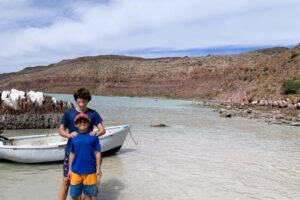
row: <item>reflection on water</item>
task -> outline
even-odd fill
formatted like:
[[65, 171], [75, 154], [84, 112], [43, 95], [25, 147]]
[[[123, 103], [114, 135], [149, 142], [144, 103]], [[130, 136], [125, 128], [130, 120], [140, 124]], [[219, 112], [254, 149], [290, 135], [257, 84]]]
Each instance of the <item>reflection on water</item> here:
[[[300, 199], [300, 141], [299, 128], [286, 126], [270, 125], [253, 120], [238, 118], [219, 118], [217, 114], [207, 109], [190, 106], [192, 102], [184, 101], [162, 100], [122, 97], [94, 97], [90, 107], [96, 108], [102, 114], [106, 125], [131, 124], [134, 137], [140, 143], [136, 147], [129, 136], [118, 155], [104, 158], [103, 167], [103, 175], [98, 199], [104, 200], [171, 199], [177, 200], [186, 199], [220, 199], [224, 200], [239, 199]], [[28, 165], [5, 162], [0, 162], [0, 200], [21, 199], [56, 199], [61, 178], [62, 170], [61, 164]], [[156, 128], [149, 125], [158, 123], [164, 123], [170, 126], [166, 128]], [[26, 133], [24, 131], [5, 133], [9, 135], [14, 134], [29, 134], [32, 130]], [[65, 99], [72, 99], [71, 95], [57, 95], [57, 97]]]

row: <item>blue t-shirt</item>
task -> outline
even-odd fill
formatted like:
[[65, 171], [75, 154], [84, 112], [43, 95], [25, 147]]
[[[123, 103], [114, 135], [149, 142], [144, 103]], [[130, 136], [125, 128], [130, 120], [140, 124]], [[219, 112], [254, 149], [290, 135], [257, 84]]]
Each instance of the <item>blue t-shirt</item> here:
[[82, 175], [96, 173], [96, 162], [95, 151], [101, 151], [101, 147], [100, 145], [99, 138], [96, 136], [91, 136], [89, 132], [84, 134], [83, 134], [79, 132], [77, 136], [71, 139], [71, 150], [75, 155], [72, 165], [72, 171], [78, 174]]
[[[74, 121], [77, 114], [81, 114], [75, 109], [73, 108], [66, 110], [61, 120], [61, 124], [65, 126], [68, 130], [70, 134], [71, 133], [75, 131], [77, 131], [77, 129], [75, 126], [75, 125]], [[98, 112], [92, 109], [88, 108], [86, 112], [83, 112], [88, 115], [91, 121], [91, 122], [88, 129], [89, 132], [93, 130], [94, 126], [97, 126], [104, 121], [102, 119]], [[70, 146], [71, 148], [70, 141], [71, 140], [69, 140], [65, 149], [66, 152], [70, 152]]]

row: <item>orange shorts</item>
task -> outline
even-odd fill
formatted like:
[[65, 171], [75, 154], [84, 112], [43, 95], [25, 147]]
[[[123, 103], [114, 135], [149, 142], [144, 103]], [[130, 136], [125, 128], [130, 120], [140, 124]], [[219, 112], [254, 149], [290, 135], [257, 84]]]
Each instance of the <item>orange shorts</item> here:
[[70, 195], [71, 197], [75, 197], [80, 196], [83, 192], [85, 195], [92, 196], [97, 196], [98, 192], [97, 177], [95, 173], [93, 174], [82, 175], [71, 172], [70, 177]]
[[70, 184], [73, 185], [81, 184], [86, 185], [93, 185], [97, 183], [97, 177], [96, 173], [92, 174], [83, 175], [77, 174], [73, 172], [71, 172], [70, 179]]

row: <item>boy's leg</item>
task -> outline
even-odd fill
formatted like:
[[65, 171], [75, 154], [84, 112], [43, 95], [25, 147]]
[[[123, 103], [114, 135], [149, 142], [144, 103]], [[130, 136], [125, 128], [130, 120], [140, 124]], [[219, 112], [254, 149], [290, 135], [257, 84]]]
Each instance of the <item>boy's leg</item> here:
[[70, 176], [70, 195], [72, 198], [73, 199], [78, 200], [76, 199], [80, 200], [81, 198], [82, 193], [83, 189], [83, 183], [82, 185], [83, 180], [83, 176], [75, 173], [73, 171]]
[[83, 190], [85, 198], [83, 199], [87, 200], [91, 200], [95, 193], [95, 187], [97, 187], [96, 182], [97, 184], [97, 177], [96, 173], [94, 174], [89, 174], [84, 176], [83, 183]]
[[81, 196], [76, 196], [78, 197], [71, 197], [72, 200], [80, 200], [81, 198]]
[[94, 188], [94, 192], [93, 197], [95, 200], [97, 197], [99, 192], [98, 185], [97, 183]]
[[97, 198], [99, 191], [100, 177], [101, 176], [97, 176], [97, 180], [95, 181], [97, 181], [94, 188], [94, 193], [92, 199], [95, 198], [93, 199], [97, 199]]
[[67, 195], [68, 193], [69, 183], [69, 179], [65, 177], [64, 177], [60, 187], [59, 196], [59, 200], [66, 200]]
[[84, 200], [92, 200], [92, 198], [90, 196], [86, 195], [84, 195]]
[[65, 156], [63, 166], [63, 180], [60, 187], [59, 194], [59, 198], [57, 199], [62, 200], [66, 200], [67, 194], [68, 194], [69, 184], [68, 171], [69, 173], [69, 154], [70, 154], [69, 152], [65, 152]]

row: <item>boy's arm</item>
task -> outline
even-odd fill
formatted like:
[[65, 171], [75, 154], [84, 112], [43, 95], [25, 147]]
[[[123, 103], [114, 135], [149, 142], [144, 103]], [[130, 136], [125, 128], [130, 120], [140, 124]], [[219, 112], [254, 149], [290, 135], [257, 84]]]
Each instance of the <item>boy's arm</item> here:
[[70, 138], [70, 136], [69, 134], [66, 130], [68, 126], [69, 122], [69, 116], [67, 111], [66, 111], [63, 116], [61, 120], [60, 124], [58, 128], [58, 132], [60, 136], [61, 134], [61, 136], [66, 138]]
[[101, 168], [101, 152], [99, 151], [95, 151], [96, 161], [96, 172], [97, 176], [101, 176], [102, 175]]
[[73, 152], [70, 152], [69, 159], [69, 171], [68, 176], [70, 179], [70, 175], [72, 171], [72, 165], [75, 155]]
[[61, 137], [69, 138], [67, 139], [73, 138], [77, 136], [77, 132], [73, 132], [69, 134], [66, 130], [66, 127], [62, 124], [60, 124], [58, 130], [59, 135], [63, 136]]
[[97, 126], [98, 129], [97, 136], [101, 136], [105, 134], [106, 131], [104, 126], [103, 123], [99, 123]]
[[103, 123], [99, 123], [97, 126], [98, 131], [97, 129], [97, 131], [92, 131], [91, 130], [90, 135], [94, 136], [94, 135], [98, 137], [104, 135], [106, 131], [104, 126]]
[[63, 116], [61, 120], [60, 124], [58, 128], [58, 132], [61, 136], [69, 139], [77, 136], [77, 133], [76, 132], [68, 133], [66, 130], [68, 126], [70, 123], [70, 117], [68, 113], [68, 111], [66, 111]]
[[70, 134], [66, 132], [66, 129], [64, 125], [62, 124], [60, 124], [58, 130], [59, 135], [61, 135], [61, 136], [66, 138], [70, 138]]

